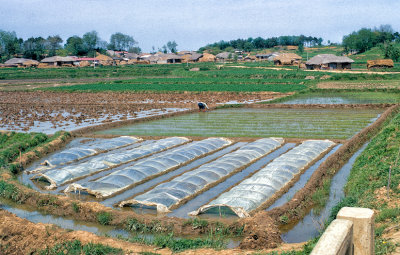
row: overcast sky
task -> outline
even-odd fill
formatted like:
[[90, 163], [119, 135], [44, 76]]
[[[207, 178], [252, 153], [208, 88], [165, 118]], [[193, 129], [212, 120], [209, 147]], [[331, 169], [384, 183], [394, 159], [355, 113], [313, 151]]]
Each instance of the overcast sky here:
[[61, 0], [0, 0], [0, 30], [15, 31], [18, 37], [24, 38], [42, 36], [59, 35], [65, 40], [70, 36], [75, 35], [82, 36], [85, 32], [96, 30], [103, 40], [109, 41], [110, 35], [116, 32], [132, 35], [143, 51], [150, 51], [153, 45], [157, 49], [170, 40], [175, 40], [178, 45], [178, 50], [196, 50], [200, 47], [217, 41], [260, 36], [264, 38], [283, 35], [297, 35], [301, 34], [322, 37], [325, 41], [341, 42], [342, 36], [364, 27], [374, 27], [383, 24], [391, 24], [396, 31], [400, 31], [400, 0], [241, 0]]

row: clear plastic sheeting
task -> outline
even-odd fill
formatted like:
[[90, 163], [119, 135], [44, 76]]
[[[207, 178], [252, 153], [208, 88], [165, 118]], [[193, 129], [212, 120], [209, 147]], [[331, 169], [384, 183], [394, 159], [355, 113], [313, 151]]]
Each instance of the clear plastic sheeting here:
[[68, 165], [60, 168], [48, 170], [37, 174], [30, 179], [36, 179], [45, 178], [50, 184], [46, 189], [53, 189], [67, 182], [94, 174], [101, 171], [107, 170], [118, 165], [132, 161], [173, 147], [188, 142], [189, 138], [177, 137], [172, 137], [170, 138], [162, 139], [155, 142], [120, 152], [110, 152], [101, 156], [94, 157], [87, 161], [82, 163]]
[[291, 181], [293, 177], [313, 161], [317, 159], [320, 155], [328, 150], [334, 145], [334, 142], [327, 140], [308, 140], [284, 154], [274, 160], [255, 174], [230, 190], [222, 194], [216, 199], [212, 201], [207, 205], [202, 206], [196, 211], [189, 213], [194, 216], [216, 207], [228, 207], [240, 217], [249, 217], [249, 212], [255, 209], [268, 200], [273, 195]]
[[80, 146], [68, 149], [55, 154], [50, 157], [41, 164], [46, 167], [35, 170], [42, 170], [46, 168], [53, 168], [57, 166], [65, 164], [91, 156], [101, 152], [116, 149], [121, 147], [130, 145], [141, 140], [137, 138], [129, 136], [123, 136], [110, 139], [102, 139], [95, 141], [92, 143], [80, 145]]
[[264, 138], [248, 144], [235, 151], [207, 164], [201, 166], [194, 170], [177, 177], [171, 181], [166, 183], [162, 183], [153, 189], [143, 194], [136, 197], [132, 200], [124, 201], [120, 203], [121, 207], [126, 205], [139, 204], [149, 206], [149, 205], [156, 206], [158, 212], [168, 212], [170, 207], [195, 194], [205, 188], [219, 181], [223, 178], [232, 174], [235, 170], [239, 169], [260, 158], [268, 154], [283, 144], [284, 140], [281, 138]]
[[98, 197], [107, 197], [123, 190], [148, 178], [160, 174], [212, 152], [223, 148], [232, 142], [223, 138], [209, 138], [204, 140], [194, 142], [172, 150], [160, 156], [154, 156], [152, 157], [137, 163], [136, 164], [114, 172], [97, 180], [82, 185], [76, 184], [72, 184], [64, 191], [67, 192], [79, 190], [83, 190]]

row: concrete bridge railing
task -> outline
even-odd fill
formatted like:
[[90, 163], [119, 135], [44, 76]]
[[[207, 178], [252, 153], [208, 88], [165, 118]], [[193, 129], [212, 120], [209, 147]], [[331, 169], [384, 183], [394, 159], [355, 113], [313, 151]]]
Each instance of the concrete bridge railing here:
[[311, 255], [374, 255], [374, 211], [366, 208], [360, 208], [344, 207], [339, 212], [336, 219], [331, 223], [323, 234], [315, 247], [311, 253]]

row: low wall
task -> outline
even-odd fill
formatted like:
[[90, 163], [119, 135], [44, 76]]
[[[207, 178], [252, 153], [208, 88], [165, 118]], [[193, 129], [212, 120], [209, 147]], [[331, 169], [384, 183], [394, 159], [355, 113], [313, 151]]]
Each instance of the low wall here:
[[332, 222], [325, 231], [319, 240], [317, 244], [311, 253], [311, 255], [374, 255], [374, 211], [366, 208], [360, 208], [344, 207], [338, 212], [337, 219]]

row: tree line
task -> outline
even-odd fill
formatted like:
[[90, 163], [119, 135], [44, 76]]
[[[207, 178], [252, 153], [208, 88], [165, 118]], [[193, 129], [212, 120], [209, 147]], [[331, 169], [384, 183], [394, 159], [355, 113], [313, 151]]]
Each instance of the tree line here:
[[398, 44], [400, 43], [400, 36], [399, 32], [395, 32], [391, 26], [392, 25], [382, 25], [377, 28], [363, 28], [348, 35], [344, 35], [342, 44], [344, 48], [344, 53], [362, 53], [369, 50], [374, 47], [379, 47], [382, 51], [385, 58], [390, 58], [396, 61], [400, 61], [400, 49]]
[[105, 53], [106, 50], [125, 51], [136, 53], [140, 53], [141, 49], [137, 45], [137, 43], [132, 36], [118, 32], [111, 35], [109, 42], [107, 42], [101, 39], [95, 30], [86, 33], [81, 37], [76, 35], [69, 37], [63, 46], [63, 40], [59, 35], [49, 36], [46, 38], [40, 37], [31, 37], [26, 40], [17, 37], [16, 33], [0, 30], [0, 60], [4, 60], [9, 59], [17, 55], [21, 55], [26, 58], [37, 60], [41, 60], [45, 57], [49, 57], [57, 55], [64, 56], [70, 55], [77, 56], [94, 56], [96, 51], [97, 52]]
[[199, 51], [202, 52], [206, 50], [213, 52], [232, 51], [232, 49], [243, 50], [245, 51], [260, 50], [274, 47], [279, 45], [286, 46], [292, 45], [299, 46], [301, 50], [304, 46], [311, 47], [318, 45], [322, 45], [323, 39], [316, 37], [301, 35], [299, 36], [283, 36], [267, 38], [265, 39], [261, 37], [253, 38], [252, 37], [245, 39], [239, 39], [227, 41], [222, 40], [218, 42], [210, 44], [200, 48]]

